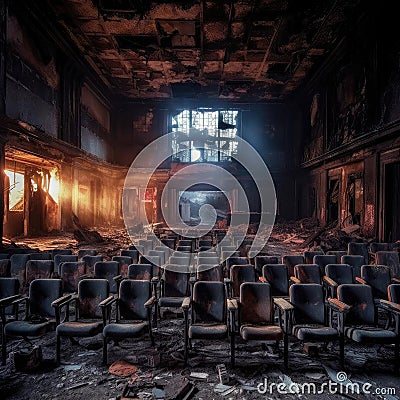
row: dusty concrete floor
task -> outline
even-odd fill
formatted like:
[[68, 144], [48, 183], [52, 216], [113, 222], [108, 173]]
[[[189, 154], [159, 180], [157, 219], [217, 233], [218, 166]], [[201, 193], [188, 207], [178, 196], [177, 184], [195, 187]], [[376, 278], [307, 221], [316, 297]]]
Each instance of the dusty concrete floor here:
[[[181, 315], [170, 315], [160, 322], [155, 332], [156, 348], [161, 355], [161, 364], [154, 368], [138, 365], [139, 370], [130, 377], [119, 377], [111, 374], [102, 363], [101, 335], [94, 338], [80, 340], [79, 345], [72, 345], [66, 338], [62, 344], [62, 363], [58, 366], [54, 364], [55, 350], [55, 336], [52, 332], [34, 342], [41, 345], [45, 362], [40, 369], [30, 373], [12, 372], [9, 364], [0, 368], [0, 399], [115, 399], [120, 397], [126, 384], [132, 381], [132, 398], [154, 399], [153, 387], [169, 387], [178, 376], [186, 376], [195, 386], [196, 392], [192, 398], [201, 399], [279, 399], [309, 398], [336, 399], [346, 398], [361, 399], [385, 399], [392, 400], [400, 398], [400, 379], [393, 374], [393, 350], [390, 346], [378, 348], [378, 346], [363, 347], [350, 344], [346, 346], [346, 372], [352, 383], [369, 383], [370, 394], [332, 394], [326, 386], [324, 392], [311, 396], [305, 388], [305, 394], [301, 394], [302, 387], [291, 384], [314, 384], [317, 391], [323, 383], [335, 382], [339, 368], [337, 343], [326, 349], [321, 348], [317, 356], [312, 357], [304, 352], [300, 343], [291, 340], [289, 356], [289, 369], [284, 371], [281, 350], [277, 350], [273, 344], [265, 346], [245, 344], [237, 341], [237, 365], [234, 369], [229, 366], [229, 343], [203, 341], [194, 344], [188, 367], [184, 368], [181, 361], [183, 349], [183, 321]], [[123, 230], [113, 231], [99, 231], [108, 240], [102, 245], [79, 246], [71, 235], [50, 235], [46, 237], [17, 240], [15, 242], [44, 250], [54, 248], [96, 248], [107, 258], [118, 253], [119, 249], [127, 246], [130, 242]], [[109, 363], [131, 355], [145, 354], [151, 343], [145, 338], [140, 341], [125, 341], [109, 349]], [[273, 238], [266, 247], [271, 255], [294, 254], [303, 252], [300, 244], [290, 241], [286, 243]], [[228, 387], [220, 387], [216, 365], [225, 364], [232, 379]], [[259, 393], [256, 387], [266, 379], [268, 383], [282, 384], [280, 391], [292, 390], [300, 393], [281, 394], [275, 385], [270, 393]], [[208, 374], [207, 382], [189, 378], [192, 372], [202, 372]], [[12, 349], [21, 349], [27, 346], [21, 339], [12, 342]], [[389, 395], [376, 395], [376, 389], [387, 392], [392, 391]]]

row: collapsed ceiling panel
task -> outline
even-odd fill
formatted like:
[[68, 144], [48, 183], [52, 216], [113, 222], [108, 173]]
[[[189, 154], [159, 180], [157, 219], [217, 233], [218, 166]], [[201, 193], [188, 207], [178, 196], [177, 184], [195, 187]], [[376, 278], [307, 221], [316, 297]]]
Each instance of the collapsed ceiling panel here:
[[229, 2], [197, 0], [156, 2], [137, 0], [67, 0], [63, 2], [56, 0], [46, 1], [89, 62], [97, 67], [98, 71], [117, 95], [133, 98], [197, 97], [201, 96], [242, 100], [281, 101], [299, 87], [322, 61], [340, 38], [341, 33], [349, 19], [357, 10], [358, 1], [342, 0], [308, 0], [304, 1], [292, 0], [233, 0]]

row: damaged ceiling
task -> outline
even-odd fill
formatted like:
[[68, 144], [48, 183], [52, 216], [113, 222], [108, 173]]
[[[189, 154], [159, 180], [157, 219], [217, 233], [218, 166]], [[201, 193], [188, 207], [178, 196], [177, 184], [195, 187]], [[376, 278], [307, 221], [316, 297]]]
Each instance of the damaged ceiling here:
[[174, 1], [152, 2], [144, 0], [48, 0], [59, 21], [67, 30], [87, 59], [106, 83], [117, 94], [132, 98], [173, 98], [180, 97], [248, 100], [279, 101], [299, 87], [315, 65], [319, 64], [340, 37], [342, 31], [359, 2], [347, 0], [310, 0], [186, 1]]

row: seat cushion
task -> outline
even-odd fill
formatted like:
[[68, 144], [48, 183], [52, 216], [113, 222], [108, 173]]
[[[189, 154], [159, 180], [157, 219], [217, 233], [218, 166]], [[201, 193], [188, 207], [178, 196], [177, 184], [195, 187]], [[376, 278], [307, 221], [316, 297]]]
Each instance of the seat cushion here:
[[320, 325], [295, 325], [292, 332], [294, 336], [296, 336], [299, 340], [312, 342], [314, 341], [318, 342], [319, 341], [329, 341], [337, 339], [338, 333], [336, 329]]
[[224, 339], [227, 335], [227, 326], [223, 324], [194, 324], [189, 327], [189, 339]]
[[56, 331], [57, 335], [63, 336], [88, 337], [94, 336], [101, 332], [103, 328], [103, 323], [99, 321], [94, 322], [66, 322], [61, 324], [57, 326]]
[[181, 297], [161, 297], [159, 300], [159, 306], [162, 307], [170, 307], [177, 308], [181, 307], [183, 299], [185, 298]]
[[242, 325], [240, 328], [240, 335], [245, 341], [252, 340], [281, 340], [283, 337], [283, 332], [279, 326], [271, 325]]
[[357, 342], [368, 342], [384, 344], [385, 343], [395, 343], [396, 334], [392, 331], [386, 330], [381, 328], [370, 326], [352, 326], [350, 327], [345, 327], [345, 336]]
[[103, 330], [103, 335], [104, 337], [121, 339], [126, 338], [132, 338], [139, 337], [145, 333], [148, 325], [146, 322], [140, 322], [136, 323], [124, 323], [126, 324], [118, 323], [112, 323], [105, 326]]
[[13, 336], [28, 336], [26, 337], [35, 336], [33, 337], [44, 335], [50, 328], [50, 322], [34, 323], [26, 321], [12, 321], [5, 325], [5, 334]]

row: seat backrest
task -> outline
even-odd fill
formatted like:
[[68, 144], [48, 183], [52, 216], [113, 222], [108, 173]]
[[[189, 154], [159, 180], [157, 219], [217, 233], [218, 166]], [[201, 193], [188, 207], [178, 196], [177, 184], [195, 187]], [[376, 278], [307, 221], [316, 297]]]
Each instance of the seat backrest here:
[[171, 238], [163, 238], [165, 239], [160, 239], [162, 240], [160, 241], [168, 247], [172, 249], [175, 249], [175, 239]]
[[389, 267], [392, 273], [393, 278], [394, 277], [400, 277], [400, 266], [399, 253], [396, 251], [378, 251], [376, 254], [376, 264], [381, 265], [385, 265]]
[[[14, 278], [6, 277], [1, 277], [0, 280], [0, 299], [2, 299], [11, 296], [18, 295], [19, 293], [20, 284], [18, 279]], [[5, 311], [6, 315], [12, 313], [14, 307], [12, 306], [10, 307], [6, 307]]]
[[271, 256], [261, 255], [255, 257], [254, 262], [255, 268], [258, 276], [262, 276], [262, 270], [264, 265], [269, 264], [279, 264], [279, 258], [275, 256]]
[[343, 284], [338, 287], [337, 291], [339, 300], [352, 307], [346, 316], [346, 325], [373, 325], [375, 322], [375, 310], [372, 289], [369, 285], [349, 284]]
[[392, 284], [388, 286], [388, 295], [389, 301], [391, 301], [395, 303], [400, 304], [400, 284]]
[[188, 296], [189, 292], [189, 284], [190, 274], [183, 272], [181, 272], [168, 268], [164, 270], [163, 281], [163, 291], [162, 296], [169, 297], [184, 297]]
[[322, 285], [316, 284], [292, 284], [289, 289], [290, 302], [294, 305], [294, 319], [296, 324], [325, 324], [326, 319], [325, 316], [324, 294]]
[[162, 251], [164, 254], [164, 263], [167, 262], [168, 259], [171, 254], [171, 249], [165, 246], [156, 246], [154, 250], [158, 251]]
[[256, 282], [256, 276], [254, 266], [250, 264], [242, 265], [232, 265], [230, 272], [230, 277], [232, 284], [232, 297], [239, 297], [240, 293], [240, 287], [242, 283], [247, 282]]
[[10, 260], [6, 258], [2, 259], [0, 259], [0, 277], [9, 277], [10, 275]]
[[341, 257], [345, 255], [347, 255], [347, 251], [331, 250], [326, 252], [327, 255], [335, 255], [336, 257], [336, 264], [340, 264], [341, 262]]
[[51, 260], [51, 253], [49, 252], [37, 252], [29, 254], [29, 259], [32, 260]]
[[131, 257], [127, 256], [113, 256], [112, 259], [112, 261], [118, 262], [119, 266], [119, 272], [123, 277], [127, 277], [128, 270], [128, 266], [134, 263]]
[[216, 265], [220, 264], [219, 263], [219, 257], [217, 256], [212, 256], [206, 257], [208, 256], [199, 256], [198, 261], [199, 264]]
[[162, 265], [166, 263], [165, 255], [164, 251], [152, 250], [150, 250], [148, 256], [151, 257], [159, 257], [160, 261], [160, 265]]
[[185, 257], [171, 256], [169, 260], [169, 263], [172, 264], [185, 266], [189, 266], [190, 264], [190, 259], [189, 257]]
[[10, 255], [9, 254], [1, 253], [0, 254], [0, 260], [9, 259], [10, 257]]
[[222, 282], [224, 281], [223, 270], [222, 266], [218, 264], [213, 266], [205, 264], [200, 264], [197, 268], [196, 276], [197, 280], [202, 281], [217, 281]]
[[240, 286], [239, 313], [239, 324], [264, 324], [273, 322], [274, 310], [271, 292], [271, 286], [267, 283], [246, 282]]
[[325, 266], [329, 264], [336, 264], [337, 260], [335, 255], [315, 255], [313, 259], [313, 264], [315, 264], [319, 266], [321, 271], [321, 275], [324, 275], [325, 271]]
[[288, 296], [289, 288], [289, 280], [288, 273], [286, 265], [282, 264], [265, 264], [262, 271], [262, 275], [267, 281], [271, 287], [271, 296]]
[[192, 313], [192, 320], [194, 323], [205, 322], [213, 322], [226, 323], [226, 302], [225, 287], [222, 282], [211, 282], [199, 281], [194, 284], [193, 290]]
[[113, 278], [120, 274], [119, 267], [119, 263], [116, 261], [103, 261], [101, 262], [97, 262], [94, 266], [94, 278], [99, 279], [107, 279], [109, 283], [109, 289], [111, 293], [117, 293], [117, 283]]
[[387, 288], [391, 283], [391, 275], [389, 267], [382, 265], [363, 265], [361, 268], [361, 278], [365, 280], [368, 285], [371, 286], [373, 295], [374, 297], [383, 299], [387, 299]]
[[73, 262], [64, 262], [60, 264], [60, 276], [62, 280], [65, 292], [77, 292], [79, 280], [81, 276], [85, 274], [85, 263], [82, 261], [77, 261]]
[[132, 264], [128, 266], [128, 269], [127, 278], [131, 280], [143, 280], [150, 281], [153, 277], [153, 266], [150, 264]]
[[79, 282], [78, 287], [78, 306], [79, 318], [102, 318], [102, 313], [98, 304], [109, 296], [109, 282], [105, 279], [84, 279]]
[[355, 255], [345, 255], [341, 257], [341, 263], [343, 264], [347, 264], [353, 267], [354, 276], [357, 277], [361, 277], [361, 266], [365, 264], [363, 256]]
[[[134, 250], [138, 252], [138, 258], [140, 254], [144, 254], [145, 250], [144, 246], [137, 244], [133, 244], [129, 246], [128, 250]], [[122, 250], [121, 252], [121, 255], [129, 255], [127, 254], [122, 254]]]
[[1, 277], [0, 280], [0, 299], [11, 296], [16, 295], [19, 293], [19, 289], [20, 285], [19, 280], [15, 278], [5, 277]]
[[121, 282], [119, 293], [118, 306], [121, 319], [128, 320], [147, 320], [147, 310], [144, 305], [147, 300], [151, 297], [151, 284], [149, 281], [139, 280], [132, 280], [128, 279]]
[[81, 258], [81, 259], [85, 264], [85, 273], [90, 275], [92, 276], [94, 272], [94, 265], [98, 262], [102, 262], [103, 258], [101, 255], [92, 256], [90, 255], [86, 255]]
[[29, 285], [33, 280], [38, 279], [47, 279], [51, 278], [54, 268], [54, 262], [51, 260], [29, 260], [26, 265], [26, 284]]
[[289, 276], [294, 276], [294, 269], [295, 265], [302, 264], [306, 263], [305, 262], [304, 256], [300, 255], [286, 255], [282, 257], [282, 264], [285, 264], [287, 267]]
[[190, 253], [192, 252], [192, 247], [190, 246], [186, 246], [178, 245], [176, 250], [181, 252]]
[[198, 257], [219, 257], [216, 251], [212, 250], [200, 250], [198, 253]]
[[321, 284], [322, 278], [321, 271], [319, 266], [315, 264], [297, 264], [294, 269], [295, 277], [300, 280], [301, 283], [306, 284], [310, 284], [312, 283], [317, 284]]
[[140, 239], [138, 242], [139, 245], [143, 246], [144, 254], [146, 254], [147, 255], [149, 251], [153, 249], [153, 242], [152, 240], [144, 239]]
[[78, 256], [74, 255], [68, 255], [60, 254], [56, 254], [54, 257], [54, 271], [58, 274], [60, 274], [60, 264], [64, 262], [77, 262], [78, 260]]
[[212, 246], [212, 240], [199, 240], [198, 245], [200, 247], [206, 247], [211, 248]]
[[29, 254], [13, 254], [10, 258], [10, 276], [13, 277], [17, 278], [20, 282], [22, 288], [25, 284], [25, 278], [26, 264], [28, 260], [29, 262]]
[[247, 257], [243, 257], [235, 256], [233, 257], [229, 257], [226, 261], [226, 266], [228, 271], [230, 270], [233, 265], [245, 265], [249, 264]]
[[395, 245], [395, 243], [385, 243], [374, 242], [370, 243], [370, 249], [371, 253], [375, 253], [374, 254], [380, 251], [391, 251], [394, 249]]
[[354, 283], [354, 276], [353, 267], [347, 264], [329, 264], [325, 266], [325, 275], [335, 281], [338, 285], [343, 284], [350, 284]]
[[30, 282], [29, 293], [29, 310], [31, 315], [39, 315], [45, 317], [55, 317], [55, 311], [51, 304], [51, 303], [62, 296], [62, 283], [61, 279], [37, 279]]
[[121, 250], [120, 255], [123, 256], [131, 257], [132, 259], [132, 263], [137, 263], [139, 259], [139, 252], [136, 250], [129, 250], [123, 249], [125, 250]]
[[51, 256], [54, 261], [55, 256], [58, 255], [72, 255], [73, 253], [71, 249], [55, 249], [51, 250]]
[[79, 260], [81, 259], [85, 256], [97, 256], [98, 253], [97, 250], [93, 249], [79, 249], [77, 255]]
[[304, 254], [305, 263], [308, 264], [313, 264], [314, 256], [319, 255], [324, 255], [324, 252], [321, 250], [316, 250], [314, 251], [305, 251]]
[[352, 242], [348, 243], [348, 255], [359, 255], [364, 257], [364, 264], [368, 264], [369, 259], [368, 252], [368, 244], [366, 243], [355, 242]]

